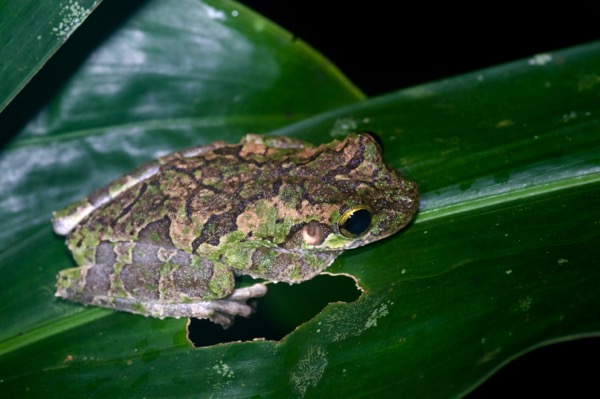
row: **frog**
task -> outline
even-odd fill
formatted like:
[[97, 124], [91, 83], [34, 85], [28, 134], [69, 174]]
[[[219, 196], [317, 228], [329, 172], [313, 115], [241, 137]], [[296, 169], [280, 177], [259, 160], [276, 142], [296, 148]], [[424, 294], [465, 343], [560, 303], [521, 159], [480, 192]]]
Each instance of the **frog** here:
[[[58, 271], [55, 296], [71, 301], [159, 318], [171, 317], [205, 318], [226, 328], [232, 325], [236, 316], [249, 317], [255, 310], [255, 300], [266, 294], [267, 284], [280, 282], [292, 284], [308, 280], [325, 271], [342, 252], [389, 237], [410, 223], [419, 206], [418, 185], [384, 162], [381, 141], [371, 132], [354, 132], [341, 139], [318, 145], [290, 137], [247, 134], [236, 145], [220, 141], [172, 153], [145, 164], [53, 215], [53, 228], [56, 234], [66, 236], [66, 244], [78, 266]], [[253, 284], [235, 287], [240, 276], [250, 276]]]

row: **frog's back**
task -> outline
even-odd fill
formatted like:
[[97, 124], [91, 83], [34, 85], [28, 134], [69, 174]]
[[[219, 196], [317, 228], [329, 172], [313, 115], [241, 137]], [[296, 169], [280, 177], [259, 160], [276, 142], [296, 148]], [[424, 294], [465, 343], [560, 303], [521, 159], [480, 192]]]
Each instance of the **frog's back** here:
[[102, 240], [119, 241], [137, 241], [146, 236], [145, 231], [150, 224], [157, 229], [157, 221], [167, 231], [159, 233], [161, 237], [171, 237], [174, 246], [192, 252], [202, 241], [217, 246], [220, 238], [238, 230], [236, 218], [257, 200], [275, 195], [280, 172], [278, 163], [270, 162], [264, 155], [257, 159], [242, 153], [243, 146], [239, 144], [222, 146], [215, 150], [192, 157], [174, 157], [161, 164], [157, 173], [131, 187], [89, 215], [74, 231], [91, 231]]
[[[403, 179], [398, 172], [384, 164], [377, 144], [370, 137], [355, 135], [341, 142], [335, 141], [318, 147], [306, 146], [299, 141], [281, 140], [267, 143], [256, 136], [239, 144], [223, 145], [189, 156], [171, 155], [163, 159], [157, 172], [132, 186], [92, 213], [78, 226], [74, 235], [93, 235], [95, 241], [127, 241], [154, 240], [158, 245], [171, 246], [193, 253], [202, 245], [217, 247], [223, 242], [258, 240], [274, 245], [294, 249], [303, 245], [302, 238], [295, 235], [307, 222], [314, 221], [322, 225], [325, 236], [335, 233], [335, 224], [344, 213], [358, 207], [366, 206], [372, 214], [378, 236], [367, 235], [356, 241], [336, 241], [344, 248], [358, 246], [393, 233], [406, 224], [416, 210], [417, 198], [416, 185]], [[323, 240], [310, 245], [330, 245]]]

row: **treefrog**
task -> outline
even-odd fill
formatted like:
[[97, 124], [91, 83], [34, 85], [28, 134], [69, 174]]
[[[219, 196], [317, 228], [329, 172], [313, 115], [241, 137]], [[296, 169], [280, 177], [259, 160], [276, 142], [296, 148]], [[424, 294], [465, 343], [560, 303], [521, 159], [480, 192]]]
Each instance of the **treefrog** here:
[[[408, 224], [418, 207], [418, 187], [383, 161], [381, 147], [371, 134], [360, 132], [348, 135], [345, 139], [317, 146], [293, 138], [248, 134], [237, 145], [218, 142], [170, 154], [144, 165], [61, 211], [53, 213], [53, 228], [58, 235], [67, 235], [66, 242], [78, 266], [58, 273], [56, 296], [83, 303], [161, 318], [168, 317], [207, 318], [227, 328], [236, 316], [249, 316], [254, 310], [246, 300], [263, 296], [267, 290], [264, 281], [296, 283], [310, 279], [324, 270], [344, 251], [390, 236]], [[239, 275], [249, 275], [264, 282], [236, 289], [234, 278]]]

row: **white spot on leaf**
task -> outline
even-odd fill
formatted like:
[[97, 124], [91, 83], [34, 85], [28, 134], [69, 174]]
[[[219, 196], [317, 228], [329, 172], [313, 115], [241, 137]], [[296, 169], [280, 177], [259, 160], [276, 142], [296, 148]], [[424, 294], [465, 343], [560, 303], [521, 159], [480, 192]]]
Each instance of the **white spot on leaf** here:
[[369, 317], [366, 322], [364, 330], [365, 330], [372, 327], [376, 327], [378, 319], [379, 319], [388, 315], [389, 314], [388, 307], [388, 303], [390, 303], [390, 301], [386, 303], [381, 304], [378, 308], [374, 309]]
[[542, 66], [546, 64], [551, 61], [552, 61], [552, 57], [550, 54], [544, 53], [542, 54], [538, 54], [534, 56], [530, 59], [528, 60], [528, 64], [534, 66]]
[[219, 360], [215, 365], [206, 369], [210, 371], [207, 374], [207, 380], [214, 390], [217, 391], [224, 389], [231, 384], [235, 376], [235, 373], [231, 367], [221, 360]]
[[213, 366], [213, 370], [215, 370], [217, 374], [223, 377], [232, 378], [235, 376], [233, 371], [227, 364], [222, 361], [219, 361], [218, 365]]
[[207, 10], [207, 15], [210, 19], [217, 20], [225, 20], [226, 16], [224, 12], [222, 11], [209, 6], [205, 6], [206, 12]]
[[61, 38], [65, 38], [71, 34], [85, 19], [90, 14], [96, 3], [89, 9], [87, 9], [74, 0], [70, 0], [66, 3], [60, 3], [61, 10], [59, 12], [60, 21], [52, 30], [54, 35]]
[[309, 387], [313, 387], [317, 385], [321, 378], [328, 363], [327, 356], [327, 352], [325, 348], [320, 346], [310, 346], [294, 367], [290, 375], [290, 382], [299, 397], [303, 397]]
[[533, 302], [531, 297], [527, 296], [523, 298], [521, 298], [518, 302], [518, 306], [521, 311], [526, 312], [530, 309], [532, 302]]
[[572, 120], [577, 118], [577, 113], [574, 111], [569, 112], [569, 113], [562, 115], [561, 120], [566, 123]]
[[329, 336], [332, 341], [337, 342], [352, 336], [356, 336], [361, 334], [368, 329], [372, 327], [376, 327], [379, 319], [389, 314], [389, 308], [393, 305], [392, 301], [383, 302], [382, 298], [373, 299], [369, 298], [367, 301], [349, 306], [344, 306], [333, 310], [328, 316], [324, 323], [322, 330]]
[[338, 137], [345, 136], [352, 132], [357, 131], [359, 126], [359, 122], [356, 119], [349, 117], [343, 118], [336, 119], [332, 128], [329, 133], [331, 137]]

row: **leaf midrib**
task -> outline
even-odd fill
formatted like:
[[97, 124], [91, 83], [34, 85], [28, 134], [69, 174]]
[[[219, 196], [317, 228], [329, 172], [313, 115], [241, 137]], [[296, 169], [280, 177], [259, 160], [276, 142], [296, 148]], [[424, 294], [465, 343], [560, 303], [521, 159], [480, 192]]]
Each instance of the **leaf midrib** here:
[[420, 209], [414, 223], [422, 223], [445, 217], [453, 216], [457, 214], [475, 211], [479, 211], [484, 208], [500, 205], [544, 195], [551, 193], [600, 183], [600, 173], [591, 173], [583, 176], [576, 176], [529, 186], [520, 189], [516, 189], [506, 192], [502, 192], [465, 201], [458, 202], [435, 208], [427, 209]]

